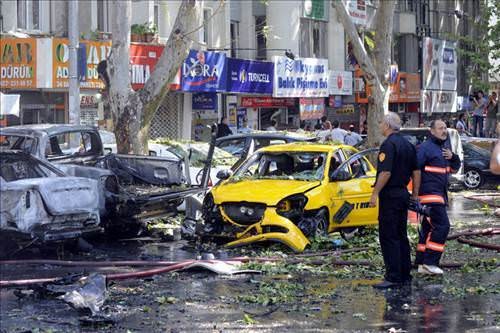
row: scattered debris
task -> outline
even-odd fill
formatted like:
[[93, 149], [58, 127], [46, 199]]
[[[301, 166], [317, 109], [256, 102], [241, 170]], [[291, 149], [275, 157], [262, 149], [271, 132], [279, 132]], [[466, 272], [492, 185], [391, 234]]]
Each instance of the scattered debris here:
[[106, 281], [106, 277], [101, 274], [91, 274], [90, 276], [83, 278], [79, 281], [79, 285], [75, 286], [74, 290], [70, 291], [59, 297], [61, 299], [78, 309], [89, 309], [93, 315], [97, 315], [99, 312], [107, 296]]

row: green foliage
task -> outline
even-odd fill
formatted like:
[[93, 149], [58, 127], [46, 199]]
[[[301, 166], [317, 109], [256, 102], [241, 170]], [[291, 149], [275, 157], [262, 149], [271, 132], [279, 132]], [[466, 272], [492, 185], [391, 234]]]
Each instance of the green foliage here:
[[131, 27], [131, 33], [133, 34], [137, 34], [141, 35], [144, 34], [145, 30], [145, 26], [142, 24], [133, 24]]

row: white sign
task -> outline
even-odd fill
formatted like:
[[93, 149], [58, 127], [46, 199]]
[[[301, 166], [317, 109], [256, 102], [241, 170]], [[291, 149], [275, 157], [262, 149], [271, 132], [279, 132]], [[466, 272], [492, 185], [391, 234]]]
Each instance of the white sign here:
[[426, 113], [435, 113], [450, 112], [454, 113], [457, 112], [457, 93], [454, 91], [442, 91], [426, 90], [422, 90], [421, 99], [421, 112]]
[[357, 25], [365, 26], [366, 24], [367, 19], [366, 4], [366, 0], [342, 0], [342, 1], [345, 6], [347, 11], [350, 16], [353, 23]]
[[331, 70], [329, 78], [329, 95], [353, 95], [353, 73], [349, 71], [341, 71]]
[[456, 43], [448, 41], [426, 37], [423, 42], [423, 90], [437, 90], [456, 91], [457, 87], [457, 58]]
[[273, 97], [327, 97], [329, 93], [328, 84], [329, 78], [328, 59], [304, 58], [299, 58], [292, 60], [287, 57], [281, 56], [273, 56], [274, 68], [274, 74]]
[[0, 115], [12, 115], [19, 116], [19, 109], [20, 95], [18, 94], [4, 94], [0, 92]]

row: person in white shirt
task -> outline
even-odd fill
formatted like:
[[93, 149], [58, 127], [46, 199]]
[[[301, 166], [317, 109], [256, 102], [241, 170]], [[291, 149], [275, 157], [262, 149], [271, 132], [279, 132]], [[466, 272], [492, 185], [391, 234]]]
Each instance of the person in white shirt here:
[[332, 139], [331, 136], [332, 126], [330, 121], [326, 120], [323, 124], [323, 129], [318, 131], [316, 135], [319, 139], [320, 142], [324, 142], [333, 140]]
[[345, 138], [347, 134], [347, 131], [343, 129], [339, 128], [339, 123], [336, 119], [333, 123], [333, 129], [331, 134], [333, 142], [334, 141], [338, 141], [342, 143], [345, 143]]
[[362, 141], [362, 137], [357, 133], [354, 130], [355, 127], [352, 123], [349, 127], [349, 131], [348, 131], [346, 136], [345, 137], [345, 144], [352, 146], [354, 146], [357, 144]]
[[278, 122], [274, 119], [272, 119], [271, 122], [271, 126], [266, 129], [266, 131], [277, 131], [276, 127], [277, 123]]
[[248, 121], [245, 117], [245, 119], [243, 119], [243, 125], [242, 127], [238, 129], [238, 133], [248, 133], [252, 132], [252, 130], [249, 126], [248, 128]]

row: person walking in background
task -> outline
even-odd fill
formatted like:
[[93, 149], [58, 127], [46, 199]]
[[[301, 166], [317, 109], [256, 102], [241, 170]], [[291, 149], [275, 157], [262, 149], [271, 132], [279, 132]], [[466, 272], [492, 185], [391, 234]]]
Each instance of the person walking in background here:
[[483, 113], [486, 106], [486, 102], [483, 91], [479, 90], [476, 96], [473, 97], [474, 108], [473, 113], [473, 124], [472, 135], [478, 137], [483, 137]]
[[339, 127], [339, 121], [335, 120], [333, 123], [333, 129], [331, 132], [331, 136], [333, 141], [338, 141], [342, 143], [345, 143], [345, 138], [347, 134], [347, 131]]
[[318, 137], [319, 141], [324, 142], [333, 140], [332, 139], [332, 126], [330, 121], [326, 120], [324, 124], [323, 123], [323, 128], [322, 130], [318, 131], [316, 136]]
[[228, 122], [227, 117], [222, 117], [217, 129], [217, 138], [223, 137], [226, 136], [231, 135], [233, 134], [231, 130], [228, 125]]
[[491, 138], [495, 137], [496, 124], [498, 108], [497, 93], [493, 91], [489, 98], [487, 106], [487, 110], [485, 128], [485, 136]]
[[303, 120], [300, 122], [299, 129], [297, 129], [296, 133], [305, 133], [306, 122]]
[[355, 127], [353, 123], [349, 126], [349, 130], [347, 133], [345, 137], [345, 144], [352, 146], [354, 146], [360, 142], [362, 141], [362, 137], [357, 133], [354, 131]]
[[243, 126], [240, 128], [238, 130], [239, 133], [248, 133], [252, 132], [252, 130], [248, 125], [248, 120], [245, 118], [244, 118], [242, 123]]
[[467, 133], [467, 127], [465, 119], [465, 114], [463, 113], [461, 113], [458, 117], [456, 124], [456, 128], [460, 135], [466, 135]]
[[407, 234], [407, 223], [410, 195], [407, 189], [408, 182], [412, 179], [412, 199], [417, 200], [420, 183], [420, 171], [418, 167], [415, 147], [399, 133], [401, 121], [398, 115], [392, 111], [384, 116], [379, 129], [386, 138], [379, 149], [376, 180], [369, 203], [369, 207], [374, 207], [379, 199], [379, 240], [386, 270], [384, 281], [375, 285], [375, 288], [383, 289], [401, 286], [403, 284], [411, 282], [411, 261], [410, 246]]
[[266, 127], [266, 131], [277, 131], [276, 127], [277, 123], [278, 122], [274, 119], [272, 119], [271, 122], [271, 127], [270, 125], [267, 129]]

